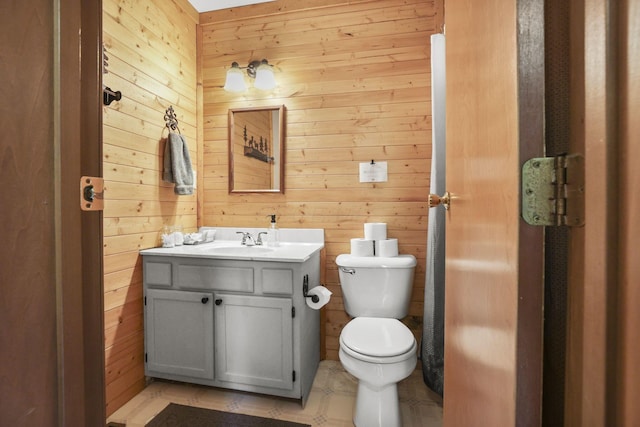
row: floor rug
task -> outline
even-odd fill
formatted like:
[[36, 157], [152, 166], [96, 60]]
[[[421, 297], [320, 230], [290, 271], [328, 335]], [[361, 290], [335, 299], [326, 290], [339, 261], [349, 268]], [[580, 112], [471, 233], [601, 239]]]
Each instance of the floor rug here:
[[210, 409], [200, 408], [171, 403], [151, 420], [145, 427], [256, 427], [311, 427], [307, 424], [301, 424], [293, 422], [246, 415], [219, 411]]

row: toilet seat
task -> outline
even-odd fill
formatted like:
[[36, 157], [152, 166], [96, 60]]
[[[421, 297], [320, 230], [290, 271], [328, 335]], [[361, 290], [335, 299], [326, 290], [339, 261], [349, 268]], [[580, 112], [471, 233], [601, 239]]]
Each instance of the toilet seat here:
[[340, 342], [345, 352], [358, 359], [374, 363], [393, 363], [404, 360], [416, 353], [417, 344], [415, 338], [410, 330], [399, 320], [391, 318], [379, 318], [359, 317], [350, 321], [343, 329], [340, 335]]

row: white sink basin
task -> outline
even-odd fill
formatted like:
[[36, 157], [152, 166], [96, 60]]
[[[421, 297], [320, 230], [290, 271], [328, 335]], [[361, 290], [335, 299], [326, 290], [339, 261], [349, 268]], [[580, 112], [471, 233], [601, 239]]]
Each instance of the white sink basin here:
[[220, 247], [214, 247], [205, 249], [206, 252], [211, 254], [226, 255], [251, 255], [264, 254], [274, 252], [275, 249], [261, 246], [222, 246]]

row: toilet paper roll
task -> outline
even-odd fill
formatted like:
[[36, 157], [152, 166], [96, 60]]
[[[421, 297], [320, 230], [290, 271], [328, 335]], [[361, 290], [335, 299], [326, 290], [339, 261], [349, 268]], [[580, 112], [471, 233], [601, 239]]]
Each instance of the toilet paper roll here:
[[[332, 294], [330, 290], [323, 286], [317, 286], [308, 291], [306, 301], [307, 306], [313, 309], [317, 310], [321, 308], [328, 303]], [[313, 296], [318, 296], [317, 302], [313, 302]]]
[[374, 241], [366, 239], [359, 238], [351, 239], [351, 255], [356, 256], [365, 257], [369, 257], [374, 255]]
[[376, 242], [378, 250], [376, 253], [377, 256], [386, 257], [398, 257], [398, 240], [394, 238], [395, 239], [389, 239], [377, 241]]
[[383, 240], [387, 239], [387, 223], [364, 223], [364, 238], [370, 240]]

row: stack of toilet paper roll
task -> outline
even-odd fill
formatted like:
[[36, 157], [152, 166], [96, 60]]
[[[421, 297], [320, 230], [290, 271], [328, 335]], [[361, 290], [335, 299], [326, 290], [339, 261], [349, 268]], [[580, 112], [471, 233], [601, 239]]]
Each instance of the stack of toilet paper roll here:
[[397, 239], [387, 239], [387, 223], [364, 223], [364, 238], [357, 238], [351, 239], [351, 255], [365, 257], [370, 256], [393, 257], [398, 256], [398, 243]]

